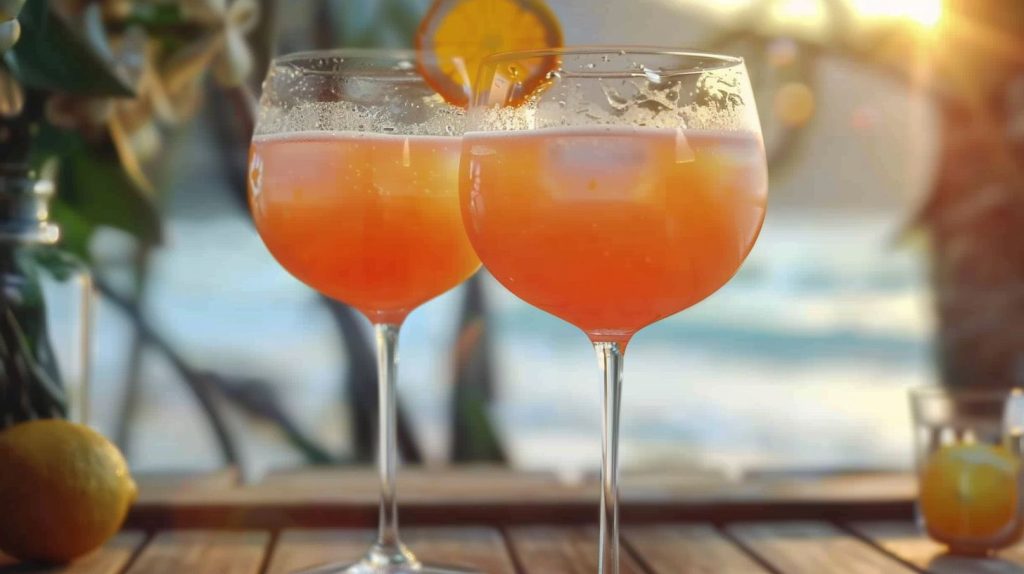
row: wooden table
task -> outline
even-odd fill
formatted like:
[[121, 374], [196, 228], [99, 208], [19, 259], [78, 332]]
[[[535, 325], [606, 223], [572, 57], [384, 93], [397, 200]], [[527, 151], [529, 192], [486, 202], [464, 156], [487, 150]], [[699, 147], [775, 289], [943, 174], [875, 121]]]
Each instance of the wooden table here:
[[[998, 559], [970, 559], [944, 556], [942, 547], [921, 536], [911, 521], [910, 478], [892, 475], [760, 479], [735, 484], [712, 479], [632, 477], [624, 477], [623, 573], [768, 574], [909, 574], [925, 572], [944, 574], [1024, 574], [1024, 545], [1004, 551]], [[276, 474], [256, 484], [239, 486], [233, 473], [221, 473], [198, 478], [140, 480], [143, 493], [123, 532], [98, 551], [66, 567], [49, 569], [15, 564], [0, 555], [0, 574], [282, 574], [325, 562], [357, 559], [373, 537], [375, 483], [371, 472]], [[526, 475], [486, 469], [454, 472], [407, 472], [402, 482], [406, 542], [425, 560], [468, 566], [496, 574], [593, 574], [596, 570], [596, 488], [591, 482], [567, 483], [546, 475]]]

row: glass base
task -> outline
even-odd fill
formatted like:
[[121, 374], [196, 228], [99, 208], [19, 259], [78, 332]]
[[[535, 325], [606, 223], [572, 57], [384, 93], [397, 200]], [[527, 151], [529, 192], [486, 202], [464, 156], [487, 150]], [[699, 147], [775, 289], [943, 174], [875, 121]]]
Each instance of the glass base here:
[[385, 547], [378, 545], [374, 545], [363, 559], [356, 563], [342, 564], [329, 564], [299, 571], [294, 574], [483, 574], [475, 570], [454, 566], [430, 564], [422, 564], [403, 544], [396, 547]]

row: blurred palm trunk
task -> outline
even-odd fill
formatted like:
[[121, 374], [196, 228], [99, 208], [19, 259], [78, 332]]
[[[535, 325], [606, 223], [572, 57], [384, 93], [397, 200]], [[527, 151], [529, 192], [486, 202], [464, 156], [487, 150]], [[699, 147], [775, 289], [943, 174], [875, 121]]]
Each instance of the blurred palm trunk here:
[[[996, 40], [1009, 47], [1000, 63], [995, 56], [971, 58], [974, 66], [961, 71], [978, 91], [968, 101], [945, 106], [942, 113], [941, 154], [933, 192], [923, 214], [923, 222], [931, 241], [931, 274], [935, 291], [938, 320], [938, 351], [942, 380], [945, 385], [1002, 388], [1024, 385], [1024, 30], [1020, 0], [961, 0], [949, 3], [977, 29], [987, 32], [981, 41]], [[974, 80], [976, 72], [989, 75], [985, 82]]]
[[[931, 264], [939, 323], [939, 345], [941, 373], [944, 383], [951, 386], [979, 385], [1004, 388], [1024, 384], [1024, 189], [1019, 178], [999, 167], [990, 152], [992, 141], [1004, 134], [993, 133], [969, 115], [948, 111], [944, 117], [942, 157], [936, 187], [926, 218], [926, 224], [933, 243]], [[1014, 160], [1019, 172], [1024, 165], [1019, 152]]]
[[491, 353], [487, 308], [483, 283], [484, 272], [480, 272], [465, 283], [458, 336], [454, 351], [454, 369], [455, 377], [452, 398], [452, 424], [451, 461], [456, 462], [480, 462], [507, 463], [507, 458], [489, 409], [494, 401], [495, 388], [493, 363]]

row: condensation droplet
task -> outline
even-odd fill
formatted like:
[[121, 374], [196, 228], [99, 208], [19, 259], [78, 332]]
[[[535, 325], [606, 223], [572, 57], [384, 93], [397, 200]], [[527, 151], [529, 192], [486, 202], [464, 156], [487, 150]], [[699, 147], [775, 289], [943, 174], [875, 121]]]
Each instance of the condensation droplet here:
[[606, 86], [602, 86], [602, 90], [609, 105], [616, 110], [623, 110], [628, 107], [629, 103], [628, 99], [624, 97], [612, 88]]
[[695, 161], [695, 154], [689, 143], [685, 133], [681, 127], [676, 130], [675, 141], [675, 163], [689, 163]]
[[648, 81], [652, 83], [662, 83], [662, 78], [659, 72], [645, 66], [642, 69], [643, 74]]
[[263, 162], [259, 154], [254, 154], [251, 162], [249, 175], [251, 191], [254, 199], [259, 199], [262, 189], [263, 167]]

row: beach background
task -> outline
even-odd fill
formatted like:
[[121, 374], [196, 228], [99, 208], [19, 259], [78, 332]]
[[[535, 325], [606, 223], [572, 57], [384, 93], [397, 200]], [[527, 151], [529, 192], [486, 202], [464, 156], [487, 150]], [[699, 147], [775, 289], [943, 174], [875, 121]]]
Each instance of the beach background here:
[[[735, 280], [700, 305], [646, 329], [631, 343], [626, 361], [622, 417], [623, 471], [703, 469], [737, 477], [750, 472], [909, 468], [912, 458], [907, 388], [936, 382], [932, 313], [923, 240], [908, 227], [934, 173], [936, 118], [929, 100], [863, 65], [827, 56], [819, 63], [814, 122], [796, 160], [782, 173], [772, 173], [767, 220], [759, 242]], [[314, 293], [277, 265], [230, 194], [213, 131], [210, 107], [171, 141], [166, 244], [155, 253], [145, 305], [154, 323], [196, 364], [221, 372], [264, 377], [277, 385], [289, 413], [308, 431], [340, 454], [350, 447], [340, 382], [347, 358], [339, 355], [336, 329]], [[498, 390], [492, 413], [513, 467], [578, 475], [598, 470], [601, 386], [595, 356], [582, 332], [522, 302], [491, 280], [487, 281]], [[459, 294], [456, 289], [413, 312], [402, 331], [398, 390], [431, 466], [447, 460], [450, 384]], [[695, 47], [742, 6], [743, 1], [625, 0], [598, 4], [587, 0], [550, 0], [564, 26], [567, 43], [653, 43]], [[139, 471], [213, 469], [221, 463], [213, 440], [186, 388], [158, 355], [144, 354], [140, 404], [127, 456]], [[121, 315], [101, 302], [97, 310], [91, 423], [113, 434], [122, 394], [131, 330]], [[300, 456], [262, 425], [232, 410], [229, 423], [239, 431], [244, 465], [255, 474], [302, 464]], [[302, 28], [313, 2], [291, 2], [282, 35], [282, 51], [306, 48]], [[126, 238], [111, 230], [97, 237], [96, 254], [113, 278], [130, 247]], [[352, 17], [375, 18], [372, 6]], [[773, 102], [758, 99], [764, 117]]]

